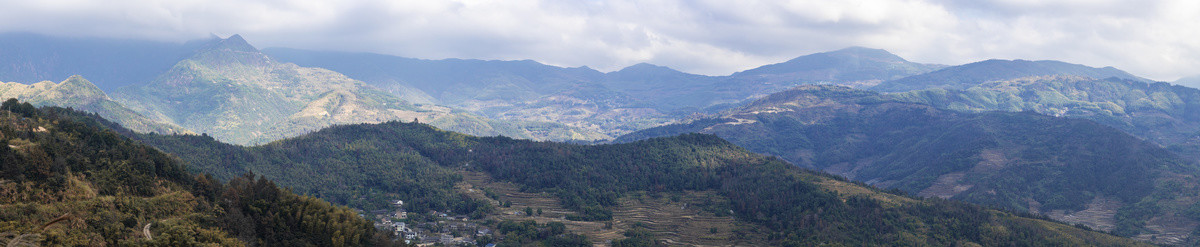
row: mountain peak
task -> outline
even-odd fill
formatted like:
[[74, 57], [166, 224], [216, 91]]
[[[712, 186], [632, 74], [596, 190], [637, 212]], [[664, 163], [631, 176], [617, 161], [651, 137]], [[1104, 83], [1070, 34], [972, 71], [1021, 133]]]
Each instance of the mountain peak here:
[[239, 34], [235, 34], [227, 38], [221, 40], [216, 43], [212, 48], [217, 49], [225, 49], [234, 51], [251, 52], [259, 52], [259, 50], [250, 44], [243, 38]]
[[648, 63], [643, 62], [637, 64], [626, 67], [616, 72], [626, 73], [633, 72], [657, 72], [668, 71], [677, 72], [677, 71], [668, 67], [656, 65]]
[[734, 76], [782, 76], [794, 81], [796, 80], [808, 82], [848, 82], [895, 79], [903, 77], [932, 71], [940, 66], [922, 64], [910, 62], [885, 50], [854, 46], [833, 51], [812, 54], [798, 57], [782, 63], [766, 65], [753, 69], [735, 73]]
[[665, 66], [660, 66], [644, 62], [641, 62], [634, 65], [628, 67], [626, 68], [643, 67], [650, 67], [654, 68], [659, 67], [663, 67]]
[[884, 60], [903, 61], [908, 61], [884, 49], [879, 49], [856, 46], [852, 46], [846, 48], [824, 53], [823, 54], [842, 56], [850, 56], [866, 58], [871, 58]]
[[90, 101], [102, 99], [108, 99], [108, 96], [100, 89], [96, 85], [79, 75], [74, 75], [63, 81], [55, 85], [51, 88], [52, 94], [55, 97], [66, 99], [70, 99], [78, 101]]
[[628, 76], [647, 76], [651, 75], [660, 76], [680, 76], [687, 75], [686, 73], [666, 67], [643, 62], [623, 68], [623, 69], [608, 73], [611, 75], [619, 77]]
[[69, 77], [64, 83], [68, 82], [77, 83], [82, 83], [91, 84], [90, 82], [86, 80], [83, 76], [79, 75], [73, 75]]
[[80, 75], [74, 75], [65, 80], [57, 86], [64, 87], [85, 88], [90, 90], [101, 91], [94, 84], [86, 79]]
[[196, 52], [191, 59], [209, 65], [218, 65], [241, 64], [257, 66], [265, 65], [270, 63], [270, 59], [256, 48], [239, 35], [236, 34], [224, 39], [217, 39], [212, 41]]

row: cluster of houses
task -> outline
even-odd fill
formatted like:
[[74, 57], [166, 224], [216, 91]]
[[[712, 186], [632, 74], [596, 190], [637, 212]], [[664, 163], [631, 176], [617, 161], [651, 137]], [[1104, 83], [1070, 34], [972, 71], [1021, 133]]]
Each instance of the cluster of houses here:
[[431, 246], [437, 244], [452, 246], [469, 245], [474, 246], [476, 243], [475, 238], [486, 236], [492, 236], [493, 232], [488, 226], [475, 223], [468, 216], [450, 215], [434, 211], [429, 214], [436, 220], [431, 222], [410, 222], [402, 200], [393, 201], [394, 210], [378, 210], [371, 212], [377, 220], [374, 225], [377, 229], [393, 231], [397, 238], [403, 238], [406, 244], [414, 244], [418, 246]]

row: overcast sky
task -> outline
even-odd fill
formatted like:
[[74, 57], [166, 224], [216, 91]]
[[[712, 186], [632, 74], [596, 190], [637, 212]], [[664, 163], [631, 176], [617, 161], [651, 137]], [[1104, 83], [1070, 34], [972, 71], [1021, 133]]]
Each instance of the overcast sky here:
[[341, 0], [335, 1], [285, 0], [0, 0], [0, 32], [24, 31], [63, 36], [111, 37], [173, 41], [240, 34], [257, 47], [285, 47], [322, 50], [371, 52], [421, 58], [533, 59], [548, 64], [570, 67], [587, 66], [606, 72], [644, 61], [693, 73], [723, 75], [816, 52], [859, 46], [885, 49], [915, 62], [959, 64], [992, 58], [1041, 60], [1052, 59], [1098, 67], [1113, 66], [1151, 79], [1171, 81], [1183, 76], [1200, 74], [1200, 1], [1034, 0], [937, 0], [707, 1], [699, 0], [661, 1], [639, 0], [541, 1]]

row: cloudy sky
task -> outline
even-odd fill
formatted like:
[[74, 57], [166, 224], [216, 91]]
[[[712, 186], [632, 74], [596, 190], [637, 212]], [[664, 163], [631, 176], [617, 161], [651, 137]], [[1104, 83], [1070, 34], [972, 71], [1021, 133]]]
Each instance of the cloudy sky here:
[[1183, 76], [1200, 74], [1200, 0], [1066, 0], [1054, 1], [1032, 0], [819, 0], [772, 1], [640, 0], [514, 0], [492, 1], [456, 0], [162, 0], [0, 0], [0, 32], [23, 31], [63, 36], [111, 37], [181, 42], [210, 35], [241, 34], [255, 46], [369, 52], [421, 58], [533, 59], [548, 64], [571, 67], [588, 66], [605, 72], [644, 61], [698, 74], [723, 75], [807, 54], [855, 46], [886, 49], [914, 62], [960, 64], [991, 58], [1041, 60], [1050, 59], [1101, 67], [1112, 66], [1153, 79], [1171, 81]]

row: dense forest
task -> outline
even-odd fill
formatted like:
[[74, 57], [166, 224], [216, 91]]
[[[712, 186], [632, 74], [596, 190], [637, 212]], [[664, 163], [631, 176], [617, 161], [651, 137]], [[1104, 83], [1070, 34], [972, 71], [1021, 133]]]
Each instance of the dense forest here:
[[8, 99], [0, 108], [0, 162], [0, 242], [12, 246], [37, 245], [60, 246], [124, 246], [129, 245], [172, 246], [210, 245], [233, 246], [386, 246], [394, 244], [353, 211], [315, 198], [296, 194], [256, 175], [246, 174], [221, 182], [208, 175], [191, 174], [174, 158], [151, 147], [129, 139], [109, 129], [113, 124], [94, 115], [63, 108], [36, 108], [29, 104]]
[[[1135, 245], [1130, 240], [1038, 219], [961, 203], [937, 199], [926, 200], [885, 193], [821, 173], [805, 170], [776, 158], [754, 154], [712, 135], [693, 134], [621, 144], [593, 146], [519, 140], [502, 137], [474, 137], [440, 130], [421, 123], [389, 122], [385, 123], [336, 126], [299, 137], [254, 147], [226, 146], [203, 136], [142, 135], [138, 137], [180, 157], [199, 170], [222, 174], [234, 174], [248, 170], [300, 191], [338, 202], [367, 207], [393, 199], [403, 199], [416, 205], [412, 211], [433, 209], [475, 214], [490, 213], [490, 205], [473, 201], [451, 189], [451, 185], [460, 179], [453, 170], [483, 171], [495, 178], [520, 184], [524, 190], [549, 192], [561, 199], [565, 207], [575, 211], [572, 220], [608, 220], [618, 199], [635, 192], [714, 191], [729, 199], [729, 205], [718, 207], [733, 213], [736, 219], [750, 222], [769, 232], [770, 241], [782, 245], [805, 246], [824, 244], [847, 245], [895, 245], [899, 244], [952, 245], [971, 243], [986, 245]], [[638, 231], [630, 231], [628, 243], [637, 242]], [[834, 189], [828, 184], [845, 184], [851, 191]]]

